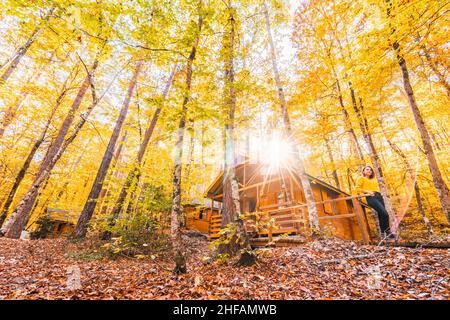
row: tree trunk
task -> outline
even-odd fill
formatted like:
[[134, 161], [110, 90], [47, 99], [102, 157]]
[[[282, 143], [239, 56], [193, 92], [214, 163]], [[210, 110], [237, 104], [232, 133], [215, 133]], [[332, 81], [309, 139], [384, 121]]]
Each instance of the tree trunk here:
[[344, 123], [346, 131], [349, 133], [351, 145], [353, 150], [353, 153], [357, 156], [359, 164], [358, 165], [359, 169], [361, 169], [364, 164], [364, 158], [363, 154], [362, 149], [358, 141], [355, 131], [352, 126], [351, 123], [349, 114], [347, 111], [343, 102], [343, 98], [342, 93], [340, 86], [339, 80], [337, 78], [336, 81], [336, 85], [338, 92], [338, 96], [339, 104], [341, 108], [341, 111], [344, 117]]
[[106, 149], [103, 158], [87, 200], [78, 220], [77, 224], [71, 236], [73, 238], [85, 238], [87, 231], [87, 226], [93, 214], [106, 176], [113, 157], [113, 153], [129, 108], [132, 95], [133, 95], [139, 73], [142, 66], [142, 60], [138, 60], [134, 73], [129, 85], [127, 94], [115, 125], [113, 132]]
[[232, 238], [229, 244], [222, 244], [219, 250], [234, 255], [239, 252], [239, 258], [236, 265], [251, 265], [255, 263], [255, 256], [251, 252], [249, 237], [246, 231], [244, 222], [241, 217], [240, 198], [239, 200], [238, 182], [235, 175], [235, 151], [234, 138], [236, 99], [234, 61], [235, 51], [235, 27], [236, 23], [235, 16], [235, 9], [231, 0], [226, 3], [229, 17], [223, 40], [225, 73], [224, 94], [224, 104], [227, 115], [224, 128], [225, 148], [225, 159], [223, 179], [223, 196], [222, 219], [222, 226], [232, 225], [236, 232], [231, 235]]
[[[178, 137], [174, 152], [173, 189], [171, 217], [171, 236], [173, 243], [173, 251], [175, 259], [175, 264], [174, 273], [186, 273], [186, 261], [183, 248], [180, 229], [180, 219], [182, 211], [181, 200], [182, 160], [184, 135], [185, 131], [187, 110], [191, 92], [192, 68], [196, 53], [200, 37], [203, 22], [200, 10], [199, 12], [198, 23], [198, 30], [189, 56], [187, 62], [186, 71], [185, 92], [182, 107], [181, 117], [178, 128]], [[199, 4], [201, 5], [201, 0]]]
[[50, 146], [46, 156], [41, 164], [33, 184], [3, 226], [0, 232], [10, 238], [19, 238], [24, 226], [30, 214], [39, 192], [41, 185], [49, 176], [54, 166], [70, 143], [74, 140], [82, 126], [83, 126], [88, 116], [98, 101], [94, 101], [82, 117], [78, 124], [76, 125], [72, 134], [66, 141], [64, 139], [73, 121], [76, 112], [80, 106], [83, 98], [89, 86], [94, 84], [92, 81], [94, 72], [98, 65], [98, 61], [96, 59], [90, 72], [86, 77], [72, 105], [70, 110], [63, 123], [53, 144]]
[[[137, 157], [135, 161], [133, 169], [129, 172], [126, 178], [125, 183], [121, 189], [121, 190], [113, 208], [110, 220], [109, 222], [110, 226], [114, 226], [116, 221], [120, 215], [122, 211], [126, 198], [130, 194], [131, 188], [136, 181], [140, 175], [140, 169], [144, 155], [145, 155], [149, 142], [157, 122], [160, 114], [162, 110], [162, 106], [158, 105], [155, 111], [149, 126], [145, 131], [144, 138], [140, 145]], [[177, 68], [177, 64], [171, 73], [164, 89], [163, 96], [164, 101], [167, 97]], [[106, 240], [111, 237], [111, 233], [107, 231], [102, 234], [102, 239]]]
[[338, 175], [337, 172], [336, 166], [335, 164], [333, 155], [329, 140], [328, 138], [324, 138], [329, 160], [332, 166], [332, 175], [335, 182], [336, 187], [339, 189], [341, 189], [341, 188]]
[[188, 155], [189, 153], [188, 159], [189, 159], [186, 165], [185, 176], [184, 180], [188, 181], [190, 177], [192, 166], [194, 165], [195, 145], [195, 121], [190, 119], [189, 124], [189, 129], [187, 129], [190, 134], [189, 139], [189, 146]]
[[406, 156], [402, 150], [393, 142], [388, 138], [382, 124], [380, 119], [379, 122], [386, 140], [393, 151], [401, 158], [404, 165], [407, 173], [413, 181], [414, 190], [419, 212], [426, 227], [429, 233], [433, 235], [433, 230], [428, 218], [426, 216], [421, 197], [420, 190], [419, 186], [417, 182], [417, 178], [414, 173], [413, 169], [410, 164]]
[[[47, 203], [48, 204], [52, 198], [54, 194], [58, 189], [56, 185], [52, 185], [52, 189], [50, 193], [45, 200], [41, 206], [41, 210], [40, 211], [37, 209], [42, 195], [48, 187], [50, 179], [50, 174], [43, 184], [42, 188], [40, 188], [39, 194], [37, 200], [25, 225], [26, 226], [26, 230], [38, 220], [41, 214], [46, 212]], [[91, 144], [92, 138], [89, 138], [82, 148], [79, 148], [82, 150], [78, 156], [76, 160], [67, 171], [64, 175], [61, 180], [66, 179], [74, 172], [79, 165], [84, 156], [87, 149]], [[58, 197], [62, 196], [64, 192], [65, 187], [60, 188], [60, 191], [55, 200], [54, 203], [58, 202]], [[68, 185], [71, 181], [67, 181], [64, 185]], [[74, 195], [70, 201], [74, 203]], [[77, 192], [76, 190], [73, 194], [75, 195]], [[36, 210], [38, 211], [36, 214]]]
[[433, 62], [433, 60], [430, 55], [428, 50], [424, 44], [423, 44], [419, 47], [421, 48], [430, 68], [435, 74], [438, 78], [440, 83], [445, 89], [448, 97], [450, 97], [450, 84], [444, 74], [439, 71], [437, 62]]
[[[111, 176], [114, 177], [118, 178], [119, 176], [119, 170], [118, 166], [120, 161], [122, 152], [128, 136], [128, 132], [129, 131], [125, 130], [122, 136], [121, 141], [115, 152], [113, 159], [114, 163], [113, 164], [113, 172]], [[105, 188], [101, 191], [100, 196], [103, 200], [101, 207], [100, 214], [105, 214], [107, 213], [110, 201], [112, 182], [109, 182], [106, 188]]]
[[26, 173], [37, 151], [44, 140], [51, 122], [58, 106], [58, 104], [52, 111], [48, 120], [41, 135], [35, 142], [23, 165], [22, 166], [15, 179], [15, 181], [9, 193], [0, 215], [0, 228], [5, 220], [12, 202], [21, 182], [25, 176]]
[[[276, 52], [271, 32], [269, 15], [267, 3], [264, 1], [264, 10], [266, 25], [270, 47], [270, 51], [275, 82], [278, 90], [278, 95], [281, 105], [281, 113], [285, 128], [290, 139], [293, 135], [293, 131], [291, 125], [285, 97], [279, 74], [277, 62]], [[305, 167], [302, 159], [301, 158], [301, 149], [296, 145], [298, 157], [298, 162], [296, 165], [296, 170], [300, 178], [305, 197], [307, 204], [311, 232], [314, 233], [321, 229], [320, 228], [318, 217], [317, 208], [314, 202], [314, 198], [310, 183], [305, 171]]]
[[[0, 138], [2, 138], [4, 134], [5, 131], [8, 127], [13, 121], [15, 117], [18, 110], [21, 106], [28, 96], [28, 92], [22, 91], [21, 91], [20, 95], [16, 100], [13, 105], [8, 108], [5, 113], [1, 123], [0, 124]], [[35, 76], [31, 78], [28, 82], [28, 83], [37, 81], [42, 73], [42, 71]]]
[[372, 136], [369, 128], [367, 119], [365, 116], [363, 108], [362, 100], [360, 97], [360, 106], [358, 107], [355, 95], [355, 92], [352, 86], [351, 82], [349, 82], [349, 87], [354, 110], [357, 116], [361, 130], [363, 134], [364, 139], [369, 150], [369, 155], [372, 161], [374, 172], [378, 182], [380, 189], [382, 195], [385, 203], [385, 207], [390, 217], [390, 223], [392, 226], [395, 222], [395, 217], [390, 200], [389, 195], [384, 178], [382, 170], [378, 153], [373, 142]]
[[[400, 49], [400, 43], [396, 40], [392, 42], [392, 47], [396, 55], [396, 58], [401, 70], [402, 74], [404, 89], [407, 95], [409, 104], [412, 111], [417, 128], [420, 134], [424, 150], [427, 157], [429, 169], [440, 200], [442, 209], [448, 220], [450, 223], [450, 191], [442, 177], [431, 142], [430, 136], [419, 108], [417, 104], [413, 89], [410, 81], [408, 67]], [[390, 0], [386, 0], [387, 5], [388, 3], [387, 14], [388, 18], [390, 18], [392, 14], [392, 4]], [[396, 32], [395, 30], [391, 25], [391, 34], [395, 36]]]
[[427, 229], [429, 234], [433, 236], [434, 232], [430, 222], [425, 213], [420, 191], [417, 181], [414, 182], [414, 187], [415, 195], [418, 207], [418, 210], [421, 215], [423, 221]]
[[413, 89], [410, 82], [408, 70], [405, 59], [401, 56], [398, 42], [396, 42], [392, 45], [397, 55], [397, 62], [399, 63], [402, 73], [404, 88], [407, 94], [409, 103], [418, 129], [420, 134], [424, 150], [427, 157], [429, 169], [430, 170], [435, 187], [438, 193], [443, 211], [446, 216], [448, 221], [450, 222], [450, 191], [442, 177], [431, 142], [430, 135], [426, 127], [419, 108], [416, 101]]
[[[61, 103], [67, 92], [67, 87], [66, 87], [69, 77], [67, 77], [65, 81], [59, 96], [56, 101], [56, 103], [44, 128], [42, 135], [38, 138], [34, 144], [32, 149], [29, 154], [22, 167], [15, 179], [15, 182], [7, 198], [2, 211], [0, 215], [0, 228], [6, 218], [6, 217], [15, 195], [20, 184], [24, 177], [26, 172], [30, 165], [32, 160], [38, 149], [44, 140], [49, 127], [54, 115], [56, 111], [59, 107]], [[44, 159], [48, 156], [48, 150], [47, 153]]]
[[229, 16], [227, 26], [229, 30], [225, 30], [223, 43], [225, 58], [224, 64], [225, 64], [224, 102], [226, 113], [226, 120], [224, 128], [224, 163], [223, 186], [223, 195], [222, 218], [221, 224], [223, 228], [232, 223], [237, 219], [241, 213], [239, 199], [239, 195], [236, 191], [237, 179], [236, 181], [234, 166], [235, 168], [234, 124], [234, 120], [236, 104], [234, 63], [235, 20], [231, 0], [227, 2]]
[[[39, 35], [41, 34], [45, 27], [43, 26], [38, 26], [33, 32], [30, 37], [23, 46], [20, 47], [15, 54], [14, 58], [12, 60], [9, 65], [0, 77], [0, 85], [4, 84], [8, 79], [13, 72], [17, 67], [23, 57]], [[44, 19], [46, 21], [48, 21], [54, 9], [50, 9], [50, 10]]]

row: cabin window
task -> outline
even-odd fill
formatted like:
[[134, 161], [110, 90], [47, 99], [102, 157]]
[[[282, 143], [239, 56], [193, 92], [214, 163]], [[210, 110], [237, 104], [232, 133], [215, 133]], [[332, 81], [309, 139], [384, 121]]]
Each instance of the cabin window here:
[[202, 220], [204, 216], [204, 210], [206, 209], [200, 209], [199, 212], [199, 219]]
[[59, 223], [58, 225], [57, 223], [56, 232], [56, 233], [60, 233], [64, 226], [64, 225], [63, 223]]

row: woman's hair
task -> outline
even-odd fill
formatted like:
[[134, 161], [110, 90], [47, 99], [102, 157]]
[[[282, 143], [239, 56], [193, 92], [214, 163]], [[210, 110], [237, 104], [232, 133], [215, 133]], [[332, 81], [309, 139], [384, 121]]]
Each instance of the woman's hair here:
[[365, 176], [364, 172], [366, 168], [370, 168], [371, 169], [371, 173], [369, 177], [370, 179], [374, 178], [374, 171], [372, 167], [368, 165], [366, 165], [362, 170], [362, 174], [365, 178]]

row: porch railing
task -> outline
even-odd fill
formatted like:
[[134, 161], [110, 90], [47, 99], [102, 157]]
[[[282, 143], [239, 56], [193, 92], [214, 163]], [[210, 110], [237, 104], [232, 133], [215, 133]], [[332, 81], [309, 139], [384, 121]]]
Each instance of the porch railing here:
[[[264, 235], [268, 235], [269, 242], [272, 242], [274, 234], [302, 234], [309, 238], [310, 233], [309, 218], [307, 212], [307, 204], [303, 203], [279, 208], [279, 204], [262, 207], [260, 207], [260, 211], [248, 214], [246, 221], [247, 228], [251, 231], [256, 231], [260, 234]], [[370, 243], [370, 238], [367, 226], [367, 221], [362, 206], [358, 200], [361, 196], [357, 195], [315, 202], [314, 205], [328, 203], [336, 203], [340, 201], [351, 201], [353, 205], [353, 209], [348, 213], [344, 213], [340, 214], [336, 212], [332, 215], [322, 216], [318, 217], [320, 221], [326, 220], [347, 219], [356, 218], [359, 229], [364, 243]]]

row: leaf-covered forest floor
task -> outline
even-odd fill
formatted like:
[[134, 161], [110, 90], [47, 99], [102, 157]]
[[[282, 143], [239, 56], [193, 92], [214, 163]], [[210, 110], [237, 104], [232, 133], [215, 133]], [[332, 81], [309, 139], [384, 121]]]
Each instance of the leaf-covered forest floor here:
[[[262, 249], [258, 251], [258, 262], [255, 266], [238, 268], [231, 265], [208, 262], [203, 258], [210, 253], [209, 242], [202, 238], [184, 236], [188, 250], [188, 274], [174, 275], [171, 271], [173, 264], [168, 253], [143, 259], [122, 258], [110, 259], [95, 254], [89, 241], [74, 244], [62, 239], [51, 239], [27, 241], [0, 238], [0, 299], [445, 299], [449, 300], [450, 251], [446, 249], [423, 249], [361, 245], [354, 242], [331, 239], [318, 240], [294, 247]], [[80, 271], [81, 288], [68, 289], [68, 273], [73, 272], [74, 268]]]

